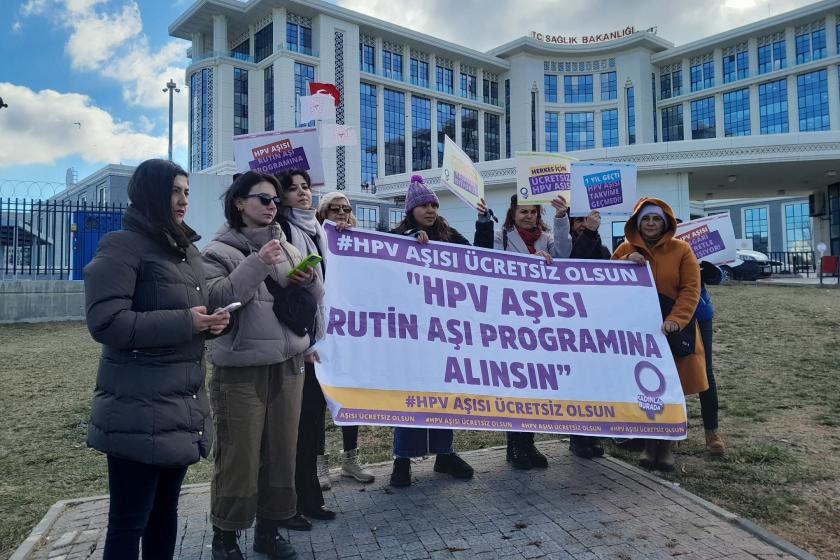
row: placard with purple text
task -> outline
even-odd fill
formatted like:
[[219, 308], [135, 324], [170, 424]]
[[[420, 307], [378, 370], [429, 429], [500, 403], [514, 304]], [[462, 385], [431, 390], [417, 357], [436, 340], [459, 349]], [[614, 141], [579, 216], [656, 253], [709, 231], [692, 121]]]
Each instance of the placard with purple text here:
[[736, 260], [737, 256], [736, 252], [737, 248], [732, 222], [728, 212], [704, 217], [679, 224], [676, 231], [675, 238], [683, 240], [690, 244], [698, 261], [707, 261], [713, 264], [724, 264]]
[[572, 162], [570, 175], [571, 185], [572, 203], [570, 212], [572, 216], [585, 216], [596, 210], [603, 215], [620, 215], [625, 216], [631, 214], [633, 207], [637, 200], [636, 190], [637, 178], [637, 167], [633, 164], [602, 162]]
[[534, 204], [548, 204], [559, 196], [563, 196], [569, 205], [571, 197], [570, 182], [570, 165], [575, 159], [562, 154], [530, 152], [515, 152], [517, 187], [517, 203], [521, 205]]
[[324, 186], [324, 174], [317, 128], [300, 128], [291, 130], [234, 136], [233, 143], [234, 158], [238, 172], [251, 170], [274, 175], [292, 169], [304, 170], [309, 173], [312, 187]]

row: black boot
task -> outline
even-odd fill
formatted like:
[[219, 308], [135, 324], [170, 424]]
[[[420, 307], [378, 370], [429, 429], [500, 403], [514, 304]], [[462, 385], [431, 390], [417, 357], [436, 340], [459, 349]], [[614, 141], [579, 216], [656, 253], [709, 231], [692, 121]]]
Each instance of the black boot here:
[[237, 543], [237, 533], [234, 531], [224, 531], [213, 525], [212, 554], [212, 560], [245, 560]]
[[590, 441], [591, 438], [585, 436], [571, 435], [570, 437], [569, 450], [575, 455], [582, 458], [590, 459], [595, 455]]
[[392, 474], [390, 480], [390, 485], [396, 487], [406, 487], [411, 485], [411, 468], [410, 459], [406, 458], [396, 458], [394, 461]]
[[515, 469], [528, 470], [534, 466], [524, 448], [521, 439], [523, 434], [516, 432], [509, 432], [507, 435], [507, 454], [506, 459]]
[[521, 433], [520, 445], [534, 468], [548, 468], [548, 460], [536, 447], [534, 443], [534, 433]]
[[299, 557], [293, 547], [279, 534], [278, 530], [279, 526], [277, 522], [258, 518], [256, 524], [254, 535], [253, 550], [258, 553], [266, 554], [271, 560], [294, 560]]
[[474, 471], [470, 465], [455, 453], [448, 453], [444, 454], [437, 454], [434, 466], [434, 472], [449, 474], [455, 478], [464, 479], [468, 479], [473, 477]]
[[592, 438], [591, 448], [593, 453], [593, 457], [603, 457], [605, 452], [602, 441], [598, 438]]

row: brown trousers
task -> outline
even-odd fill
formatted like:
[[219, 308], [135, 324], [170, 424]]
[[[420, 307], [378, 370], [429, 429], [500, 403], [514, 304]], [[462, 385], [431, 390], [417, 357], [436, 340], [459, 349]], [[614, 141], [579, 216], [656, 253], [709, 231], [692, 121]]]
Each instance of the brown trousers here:
[[255, 517], [271, 520], [284, 520], [296, 515], [297, 503], [295, 485], [295, 462], [302, 391], [304, 380], [302, 359], [298, 356], [281, 363], [268, 366], [236, 367], [215, 367], [210, 386], [210, 395], [216, 431], [214, 450], [214, 471], [211, 486], [211, 522], [218, 528], [229, 531], [240, 530], [250, 527]]

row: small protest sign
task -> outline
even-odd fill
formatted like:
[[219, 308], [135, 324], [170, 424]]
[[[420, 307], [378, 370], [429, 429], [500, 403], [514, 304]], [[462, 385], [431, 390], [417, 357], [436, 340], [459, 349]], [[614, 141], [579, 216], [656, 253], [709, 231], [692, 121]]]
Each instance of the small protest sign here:
[[737, 247], [732, 222], [728, 213], [717, 214], [678, 224], [675, 238], [686, 241], [691, 245], [697, 259], [707, 261], [713, 264], [722, 264], [734, 261], [737, 257], [736, 251]]
[[250, 170], [271, 174], [276, 174], [292, 169], [304, 170], [309, 173], [312, 187], [324, 185], [324, 174], [321, 156], [321, 149], [316, 128], [301, 128], [290, 130], [235, 136], [233, 140], [234, 159], [238, 171], [242, 172]]
[[603, 215], [629, 215], [637, 199], [636, 194], [637, 170], [636, 165], [628, 164], [604, 162], [572, 162], [571, 167], [571, 186], [572, 204], [570, 212], [572, 216], [584, 216], [595, 210], [599, 211]]
[[574, 159], [561, 154], [529, 152], [516, 152], [517, 200], [519, 204], [547, 204], [559, 196], [563, 196], [568, 206], [571, 200], [570, 164]]
[[477, 208], [480, 200], [484, 197], [484, 180], [480, 173], [475, 167], [469, 156], [449, 137], [445, 135], [444, 146], [444, 153], [441, 171], [441, 182], [455, 195], [473, 208]]

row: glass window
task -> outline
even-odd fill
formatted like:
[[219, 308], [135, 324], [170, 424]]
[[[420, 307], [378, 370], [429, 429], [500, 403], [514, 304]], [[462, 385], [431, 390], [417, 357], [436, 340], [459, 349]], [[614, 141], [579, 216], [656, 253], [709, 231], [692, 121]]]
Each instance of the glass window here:
[[799, 131], [820, 131], [829, 129], [829, 119], [827, 69], [820, 70], [797, 76], [797, 91], [799, 114]]
[[477, 99], [477, 77], [474, 75], [462, 72], [460, 75], [460, 96], [473, 100]]
[[581, 103], [593, 101], [593, 79], [592, 75], [579, 75], [575, 76], [564, 76], [564, 99], [565, 103]]
[[559, 122], [558, 113], [554, 112], [545, 112], [545, 152], [560, 152], [559, 139]]
[[299, 98], [310, 95], [309, 90], [309, 84], [315, 81], [315, 70], [314, 66], [295, 62], [294, 67], [295, 93], [295, 118], [296, 126], [314, 126], [314, 121], [310, 121], [305, 123], [300, 121], [300, 107]]
[[744, 79], [749, 76], [748, 63], [748, 55], [747, 51], [740, 51], [723, 57], [723, 83], [729, 83], [738, 80]]
[[211, 105], [210, 89], [213, 69], [206, 68], [192, 74], [190, 78], [190, 121], [191, 125], [190, 138], [190, 171], [202, 170], [210, 165], [209, 157], [210, 137], [209, 126]]
[[385, 88], [384, 93], [384, 140], [385, 176], [405, 172], [405, 93]]
[[770, 72], [776, 70], [782, 69], [786, 67], [786, 52], [785, 39], [767, 44], [758, 47], [758, 58], [759, 74]]
[[785, 222], [785, 250], [793, 252], [798, 251], [811, 251], [812, 244], [811, 223], [811, 219], [809, 216], [809, 207], [808, 203], [784, 204]]
[[753, 250], [766, 253], [768, 251], [769, 239], [769, 235], [768, 214], [767, 207], [758, 207], [754, 208], [744, 208], [744, 239], [751, 239], [753, 242]]
[[462, 108], [461, 121], [462, 119], [462, 147], [465, 153], [470, 157], [473, 162], [479, 162], [479, 146], [478, 123], [478, 111], [473, 109], [466, 108]]
[[506, 158], [511, 158], [511, 138], [510, 125], [511, 113], [510, 84], [510, 80], [506, 78], [505, 83], [505, 127], [506, 149]]
[[274, 87], [273, 64], [264, 69], [264, 131], [274, 131]]
[[612, 247], [614, 252], [623, 241], [624, 241], [625, 237], [624, 229], [627, 221], [614, 221], [611, 223], [612, 237]]
[[662, 109], [662, 131], [663, 141], [667, 142], [672, 141], [680, 141], [684, 139], [683, 118], [683, 106], [680, 104]]
[[714, 138], [716, 136], [715, 117], [715, 109], [714, 96], [692, 101], [690, 104], [691, 110], [692, 139]]
[[405, 216], [405, 211], [401, 208], [388, 208], [389, 224], [389, 230], [396, 228]]
[[452, 69], [438, 66], [436, 69], [436, 87], [437, 91], [449, 94], [453, 94], [454, 88], [454, 74]]
[[396, 80], [402, 81], [403, 77], [403, 55], [400, 53], [394, 52], [387, 50], [383, 50], [383, 76], [389, 78]]
[[442, 166], [445, 137], [448, 136], [451, 140], [456, 141], [456, 137], [455, 106], [450, 104], [438, 102], [437, 107], [438, 150], [438, 166]]
[[355, 211], [358, 222], [358, 226], [363, 229], [376, 230], [379, 224], [379, 207], [357, 205]]
[[671, 74], [666, 72], [660, 74], [660, 99], [663, 100], [670, 98], [672, 96], [671, 89]]
[[270, 23], [260, 30], [256, 32], [254, 37], [255, 43], [255, 62], [259, 62], [266, 58], [272, 54], [273, 34], [273, 23]]
[[234, 135], [248, 134], [248, 71], [244, 69], [233, 68], [234, 80]]
[[714, 86], [714, 66], [712, 61], [707, 61], [690, 67], [690, 87], [692, 92], [712, 87]]
[[613, 100], [617, 99], [617, 84], [616, 71], [600, 73], [601, 97], [601, 101]]
[[636, 131], [635, 108], [635, 102], [634, 87], [626, 87], [627, 111], [627, 140], [628, 144], [636, 144]]
[[787, 88], [787, 82], [785, 78], [777, 81], [759, 84], [760, 134], [781, 133], [789, 132], [788, 115]]
[[573, 151], [594, 148], [594, 112], [582, 112], [578, 113], [565, 113], [565, 151]]
[[251, 61], [250, 50], [250, 39], [246, 39], [238, 45], [233, 48], [230, 54], [232, 58], [245, 61]]
[[499, 115], [488, 113], [484, 113], [484, 161], [491, 161], [500, 159], [500, 119]]
[[428, 62], [422, 61], [411, 57], [410, 64], [411, 83], [423, 87], [429, 87]]
[[725, 136], [747, 136], [751, 134], [749, 103], [749, 88], [734, 91], [723, 94], [724, 126]]
[[499, 100], [498, 93], [498, 82], [494, 79], [492, 80], [485, 78], [483, 80], [483, 102], [494, 105], [498, 105]]
[[601, 111], [602, 129], [602, 147], [611, 147], [618, 146], [618, 109], [611, 109]]
[[544, 77], [544, 86], [545, 102], [550, 103], [556, 103], [558, 100], [558, 78], [556, 75], [552, 75], [546, 74]]
[[431, 116], [431, 100], [426, 98], [416, 96], [412, 96], [412, 170], [416, 171], [430, 169], [432, 165]]
[[372, 45], [360, 43], [359, 47], [360, 53], [360, 70], [365, 72], [372, 73], [376, 73], [375, 54], [375, 47]]
[[378, 174], [377, 143], [377, 95], [376, 86], [370, 84], [360, 83], [360, 126], [361, 170], [361, 183], [373, 184]]
[[671, 79], [672, 92], [672, 96], [676, 97], [677, 96], [682, 95], [682, 73], [681, 69], [676, 71], [672, 72]]
[[796, 63], [800, 64], [824, 58], [826, 55], [826, 39], [825, 28], [820, 29], [798, 35], [795, 37], [796, 57]]
[[299, 23], [287, 22], [287, 36], [286, 45], [288, 50], [295, 52], [299, 52], [303, 54], [312, 55], [312, 32], [311, 28]]

